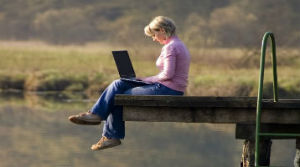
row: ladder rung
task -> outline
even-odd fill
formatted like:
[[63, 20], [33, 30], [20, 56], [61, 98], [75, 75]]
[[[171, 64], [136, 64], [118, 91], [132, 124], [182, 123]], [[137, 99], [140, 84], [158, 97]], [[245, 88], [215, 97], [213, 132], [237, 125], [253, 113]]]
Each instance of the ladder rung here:
[[300, 134], [292, 133], [259, 133], [259, 136], [273, 136], [288, 137], [300, 137]]

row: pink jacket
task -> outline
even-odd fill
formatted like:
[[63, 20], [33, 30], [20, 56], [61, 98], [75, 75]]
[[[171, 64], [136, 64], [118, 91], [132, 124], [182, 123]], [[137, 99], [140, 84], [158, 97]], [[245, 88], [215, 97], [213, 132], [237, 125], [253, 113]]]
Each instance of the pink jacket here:
[[188, 77], [190, 61], [190, 56], [189, 52], [183, 43], [178, 37], [174, 36], [169, 39], [163, 47], [161, 53], [156, 62], [156, 66], [160, 69], [160, 73], [154, 76], [143, 78], [142, 80], [153, 83], [156, 82], [160, 83], [174, 90], [180, 91], [183, 92], [185, 91], [188, 83]]

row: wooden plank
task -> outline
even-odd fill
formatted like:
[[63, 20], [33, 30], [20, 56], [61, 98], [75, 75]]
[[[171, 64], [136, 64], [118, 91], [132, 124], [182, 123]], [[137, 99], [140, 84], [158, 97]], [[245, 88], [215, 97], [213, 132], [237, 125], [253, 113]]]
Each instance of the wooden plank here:
[[[278, 133], [295, 133], [300, 134], [300, 124], [262, 124], [261, 127], [261, 132]], [[236, 133], [236, 139], [255, 139], [255, 124], [242, 124], [238, 123], [236, 126], [236, 130], [235, 135]], [[298, 137], [280, 137], [276, 136], [276, 137], [273, 136], [268, 138], [277, 139], [295, 139]]]
[[[253, 97], [217, 97], [165, 96], [147, 96], [117, 95], [115, 98], [115, 104], [123, 106], [123, 119], [126, 121], [144, 121], [167, 122], [208, 123], [233, 123], [237, 124], [236, 131], [236, 138], [245, 139], [250, 143], [244, 154], [242, 166], [253, 165], [254, 159], [254, 141], [257, 98]], [[300, 132], [300, 105], [300, 99], [285, 99], [275, 103], [272, 99], [264, 99], [262, 102], [262, 110], [261, 122], [264, 123], [261, 127], [263, 132], [283, 132], [287, 133], [292, 132]], [[262, 138], [260, 146], [262, 151], [260, 156], [261, 164], [266, 165], [270, 164], [271, 140], [268, 138]], [[273, 123], [270, 125], [264, 125], [267, 123]], [[295, 159], [299, 162], [300, 157]]]
[[[123, 113], [123, 119], [126, 121], [138, 121], [161, 122], [172, 122], [203, 123], [255, 123], [256, 117], [256, 113], [255, 109], [250, 110], [241, 108], [232, 109], [228, 108], [197, 108], [189, 107], [191, 108], [169, 107], [149, 107], [141, 106], [143, 107], [129, 106], [124, 106]], [[300, 124], [300, 110], [281, 109], [279, 110], [269, 110], [265, 109], [262, 114], [262, 123], [270, 123], [293, 124]]]
[[[213, 107], [236, 108], [256, 108], [257, 102], [257, 97], [215, 97], [193, 96], [172, 96], [164, 95], [166, 96], [160, 95], [140, 95], [136, 96], [128, 95], [116, 95], [115, 100], [115, 105], [132, 106], [157, 106], [180, 107]], [[300, 109], [300, 99], [279, 99], [279, 102], [275, 102], [271, 99], [263, 99], [262, 108], [295, 108]]]
[[[126, 121], [139, 121], [162, 122], [187, 122], [194, 123], [192, 122], [205, 123], [254, 123], [256, 118], [256, 97], [215, 97], [169, 96], [142, 96], [120, 95], [115, 96], [115, 104], [124, 106], [123, 115], [123, 119]], [[292, 124], [300, 124], [300, 99], [288, 100], [281, 100], [275, 103], [271, 99], [263, 101], [262, 123], [269, 123]]]

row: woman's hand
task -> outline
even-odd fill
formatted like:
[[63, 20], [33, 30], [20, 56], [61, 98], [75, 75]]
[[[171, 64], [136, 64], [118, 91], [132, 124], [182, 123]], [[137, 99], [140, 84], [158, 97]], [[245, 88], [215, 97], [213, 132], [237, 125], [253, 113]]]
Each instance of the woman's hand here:
[[135, 79], [139, 81], [140, 81], [144, 80], [140, 77], [136, 77]]

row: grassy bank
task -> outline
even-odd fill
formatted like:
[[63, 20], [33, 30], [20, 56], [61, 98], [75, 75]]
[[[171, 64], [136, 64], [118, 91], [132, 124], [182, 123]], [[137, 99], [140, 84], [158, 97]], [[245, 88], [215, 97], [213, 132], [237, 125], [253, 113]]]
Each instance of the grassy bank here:
[[[84, 91], [88, 94], [94, 94], [105, 87], [112, 81], [119, 77], [111, 55], [111, 50], [126, 49], [130, 52], [133, 64], [136, 70], [137, 76], [147, 76], [156, 74], [158, 71], [155, 66], [155, 61], [160, 52], [160, 46], [156, 45], [151, 45], [147, 47], [136, 46], [128, 47], [117, 46], [102, 44], [91, 44], [84, 46], [52, 46], [37, 42], [0, 42], [0, 89], [5, 90], [12, 89], [26, 91]], [[259, 67], [259, 49], [251, 49], [197, 48], [190, 48], [192, 59], [190, 74], [190, 81], [187, 94], [191, 95], [218, 96], [256, 96]], [[281, 94], [287, 97], [297, 97], [300, 91], [300, 50], [278, 48], [278, 77]], [[269, 89], [271, 80], [270, 55], [267, 56], [267, 68], [265, 74], [265, 79], [267, 94], [270, 94]]]

